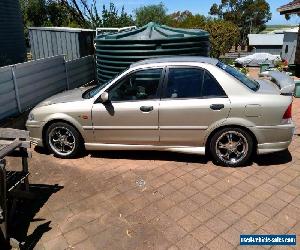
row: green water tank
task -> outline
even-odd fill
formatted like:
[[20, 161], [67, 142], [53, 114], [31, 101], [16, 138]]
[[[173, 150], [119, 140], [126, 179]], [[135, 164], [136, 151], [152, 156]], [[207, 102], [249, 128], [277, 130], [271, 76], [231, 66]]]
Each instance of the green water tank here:
[[112, 78], [125, 69], [134, 62], [145, 59], [150, 58], [166, 56], [185, 55], [189, 55], [208, 56], [210, 47], [209, 38], [209, 33], [199, 29], [183, 29], [173, 28], [163, 25], [159, 25], [152, 22], [143, 27], [118, 33], [101, 34], [97, 36], [95, 40], [96, 44], [96, 52], [97, 76], [99, 84], [101, 84]]

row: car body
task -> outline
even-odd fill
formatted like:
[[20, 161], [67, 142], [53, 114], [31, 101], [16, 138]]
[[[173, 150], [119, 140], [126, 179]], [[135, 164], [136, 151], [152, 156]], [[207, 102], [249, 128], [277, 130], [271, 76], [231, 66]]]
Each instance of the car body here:
[[[74, 132], [88, 150], [164, 150], [180, 152], [204, 154], [209, 151], [214, 151], [210, 144], [212, 140], [220, 146], [216, 153], [220, 154], [221, 147], [225, 147], [226, 158], [238, 148], [249, 153], [255, 151], [259, 154], [274, 152], [286, 149], [291, 142], [294, 130], [294, 125], [291, 119], [291, 106], [292, 100], [291, 91], [282, 94], [280, 85], [267, 80], [252, 81], [243, 74], [213, 58], [197, 57], [167, 57], [165, 58], [151, 59], [132, 64], [129, 68], [101, 87], [75, 89], [58, 94], [40, 103], [31, 111], [26, 125], [34, 142], [40, 146], [48, 146], [57, 156], [67, 157], [73, 154], [55, 152], [55, 145], [64, 151], [64, 142], [71, 144], [78, 138], [72, 136], [68, 143], [68, 134]], [[245, 159], [232, 159], [220, 163], [226, 165], [240, 165]], [[64, 132], [66, 127], [73, 127], [72, 131]], [[242, 145], [246, 140], [248, 145]], [[237, 139], [232, 141], [232, 136]]]

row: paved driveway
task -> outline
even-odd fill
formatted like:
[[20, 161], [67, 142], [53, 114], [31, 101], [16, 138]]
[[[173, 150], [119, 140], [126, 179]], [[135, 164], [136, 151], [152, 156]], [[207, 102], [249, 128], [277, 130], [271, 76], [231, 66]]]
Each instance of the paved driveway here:
[[[61, 160], [47, 154], [40, 149], [35, 149], [30, 164], [31, 177], [32, 189], [40, 193], [40, 200], [24, 204], [24, 211], [17, 213], [16, 236], [37, 249], [102, 249], [206, 249], [248, 249], [239, 245], [239, 236], [243, 233], [269, 234], [294, 233], [298, 234], [298, 250], [300, 237], [300, 130], [297, 131], [289, 151], [258, 157], [251, 166], [240, 168], [227, 168], [214, 165], [204, 157], [162, 152], [96, 152], [82, 158], [71, 160]], [[294, 101], [294, 121], [300, 125], [300, 99]], [[9, 159], [9, 164], [13, 165], [16, 160]]]

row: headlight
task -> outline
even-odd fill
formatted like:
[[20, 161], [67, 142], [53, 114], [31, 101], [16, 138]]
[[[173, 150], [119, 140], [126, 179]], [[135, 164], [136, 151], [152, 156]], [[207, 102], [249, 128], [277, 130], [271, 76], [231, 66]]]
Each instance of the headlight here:
[[33, 121], [34, 120], [34, 116], [33, 113], [29, 113], [28, 118], [29, 121]]

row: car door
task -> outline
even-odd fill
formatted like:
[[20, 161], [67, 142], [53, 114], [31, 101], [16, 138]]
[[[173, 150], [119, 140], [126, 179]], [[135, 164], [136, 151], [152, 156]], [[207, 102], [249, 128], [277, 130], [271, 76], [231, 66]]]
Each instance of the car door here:
[[93, 126], [95, 142], [100, 143], [127, 144], [157, 144], [159, 140], [158, 125], [159, 92], [163, 68], [150, 68], [146, 69], [138, 70], [127, 75], [111, 86], [107, 91], [108, 92], [110, 101], [106, 103], [95, 103], [92, 108]]
[[160, 145], [167, 145], [190, 146], [202, 146], [205, 136], [205, 132], [211, 124], [228, 116], [230, 109], [230, 102], [223, 89], [213, 76], [206, 70], [199, 67], [187, 67], [179, 66], [177, 67], [168, 67], [166, 71], [167, 75], [164, 84], [163, 98], [161, 99], [159, 113]]

